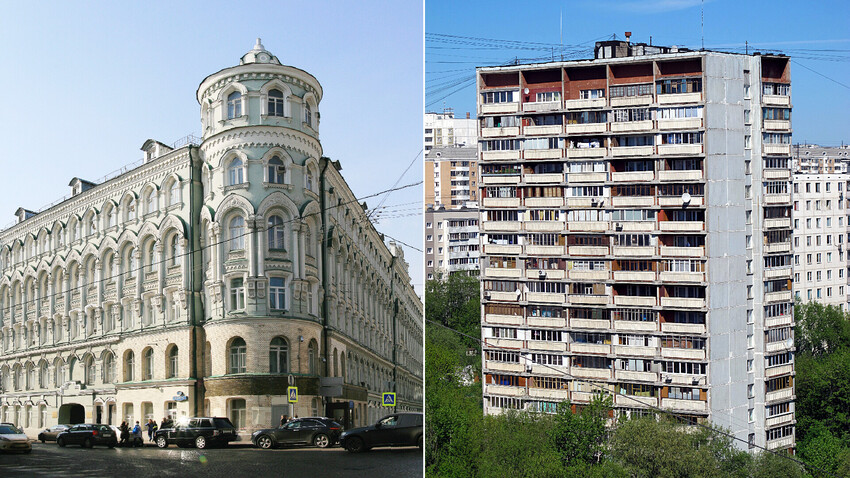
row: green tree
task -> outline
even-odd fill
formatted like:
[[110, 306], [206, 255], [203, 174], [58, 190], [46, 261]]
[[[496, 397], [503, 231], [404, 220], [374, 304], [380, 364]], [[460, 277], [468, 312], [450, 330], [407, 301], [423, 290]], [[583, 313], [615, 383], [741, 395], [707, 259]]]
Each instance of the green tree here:
[[568, 401], [559, 405], [558, 412], [554, 418], [552, 436], [554, 445], [560, 456], [562, 463], [566, 466], [576, 466], [597, 463], [601, 458], [605, 445], [607, 431], [606, 422], [612, 409], [612, 400], [610, 396], [595, 395], [589, 406], [578, 408], [574, 414]]
[[[426, 282], [425, 299], [425, 316], [427, 320], [431, 320], [476, 338], [480, 338], [480, 304], [479, 293], [480, 283], [477, 277], [472, 277], [460, 274], [453, 274], [442, 280], [431, 280]], [[479, 347], [477, 340], [464, 338], [463, 343], [468, 347]]]
[[481, 452], [478, 476], [484, 478], [533, 478], [560, 477], [564, 476], [559, 456], [550, 439], [552, 424], [552, 416], [538, 413], [512, 411], [502, 415], [485, 417], [484, 438], [486, 443]]

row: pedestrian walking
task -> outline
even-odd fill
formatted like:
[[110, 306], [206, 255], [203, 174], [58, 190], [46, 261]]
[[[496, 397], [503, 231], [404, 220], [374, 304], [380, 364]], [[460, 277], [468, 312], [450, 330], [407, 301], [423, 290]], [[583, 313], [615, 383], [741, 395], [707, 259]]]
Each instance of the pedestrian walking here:
[[149, 419], [148, 423], [146, 424], [147, 432], [148, 430], [149, 441], [153, 441], [155, 432], [157, 430], [157, 426], [156, 422], [152, 419]]
[[133, 445], [135, 446], [143, 444], [143, 441], [141, 429], [139, 422], [140, 421], [136, 421], [136, 423], [132, 430], [133, 438]]
[[122, 421], [122, 422], [119, 428], [121, 438], [120, 443], [121, 446], [127, 446], [129, 437], [129, 429], [126, 421]]

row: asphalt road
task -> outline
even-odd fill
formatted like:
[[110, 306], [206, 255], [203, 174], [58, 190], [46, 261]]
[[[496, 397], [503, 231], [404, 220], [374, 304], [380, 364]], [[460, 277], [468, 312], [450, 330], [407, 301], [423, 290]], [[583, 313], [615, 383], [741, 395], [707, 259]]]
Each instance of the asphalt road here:
[[114, 448], [98, 447], [87, 449], [70, 445], [64, 448], [49, 442], [45, 444], [34, 443], [31, 454], [0, 454], [0, 477], [153, 477], [157, 478], [174, 477], [186, 478], [195, 476], [231, 478], [242, 477], [320, 477], [324, 478], [365, 477], [421, 478], [423, 474], [423, 454], [418, 448], [379, 448], [355, 455], [337, 447], [322, 449], [304, 447], [266, 450], [240, 445], [202, 450], [177, 448], [174, 444], [164, 451], [151, 445], [143, 448]]

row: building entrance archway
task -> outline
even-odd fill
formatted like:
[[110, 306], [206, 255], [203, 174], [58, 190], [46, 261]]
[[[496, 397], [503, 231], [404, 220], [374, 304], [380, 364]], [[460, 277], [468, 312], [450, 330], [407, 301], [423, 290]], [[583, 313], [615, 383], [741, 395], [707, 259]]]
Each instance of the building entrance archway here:
[[62, 405], [59, 409], [58, 416], [58, 424], [74, 424], [83, 423], [85, 420], [85, 409], [82, 405], [74, 403]]

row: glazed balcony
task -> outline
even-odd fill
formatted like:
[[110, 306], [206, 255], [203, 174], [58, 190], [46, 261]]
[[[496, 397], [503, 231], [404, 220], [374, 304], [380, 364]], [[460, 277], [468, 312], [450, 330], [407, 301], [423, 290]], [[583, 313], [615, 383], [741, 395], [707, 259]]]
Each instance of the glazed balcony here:
[[692, 130], [699, 129], [703, 126], [702, 118], [694, 117], [690, 118], [681, 118], [659, 119], [657, 121], [657, 125], [658, 129], [663, 131], [676, 130]]
[[556, 111], [562, 109], [561, 101], [557, 100], [555, 101], [531, 102], [526, 102], [522, 104], [522, 112], [541, 112]]
[[566, 303], [566, 294], [559, 293], [539, 292], [526, 292], [526, 299], [528, 302], [549, 303], [558, 304], [562, 304]]
[[481, 127], [481, 136], [485, 138], [497, 137], [514, 136], [519, 135], [519, 126], [511, 126], [507, 127]]
[[609, 271], [605, 270], [595, 271], [597, 270], [569, 270], [569, 277], [571, 280], [592, 281], [604, 281], [609, 279]]
[[661, 245], [661, 256], [666, 257], [682, 257], [699, 258], [705, 256], [704, 246], [690, 247], [666, 246]]
[[520, 278], [522, 275], [522, 269], [514, 269], [496, 268], [488, 267], [483, 270], [483, 274], [485, 277], [500, 278]]
[[516, 113], [520, 110], [518, 102], [507, 102], [503, 103], [495, 103], [481, 104], [480, 107], [481, 114], [489, 114], [512, 113]]
[[684, 308], [699, 309], [706, 307], [706, 298], [693, 298], [671, 297], [661, 297], [661, 306], [664, 307]]
[[614, 354], [621, 356], [640, 357], [655, 357], [657, 354], [657, 350], [655, 347], [624, 345], [614, 345]]
[[[656, 280], [656, 274], [652, 271], [614, 271], [613, 274], [614, 281], [635, 282], [652, 282]], [[628, 296], [615, 296], [615, 304], [618, 304], [617, 298], [622, 298], [624, 299]], [[654, 296], [653, 298], [651, 305], [655, 305]]]
[[704, 221], [659, 221], [659, 228], [661, 231], [678, 232], [702, 232], [704, 229]]
[[524, 181], [529, 184], [537, 184], [541, 183], [558, 184], [564, 182], [564, 174], [560, 173], [542, 173], [540, 174], [526, 174], [524, 177]]
[[567, 344], [565, 342], [541, 341], [527, 340], [527, 347], [529, 350], [540, 351], [547, 351], [566, 352], [567, 348]]
[[613, 157], [645, 157], [653, 155], [655, 151], [655, 147], [652, 145], [646, 145], [642, 146], [628, 146], [612, 147], [611, 149]]
[[765, 401], [768, 402], [786, 401], [794, 397], [794, 391], [793, 387], [783, 389], [765, 393]]
[[794, 365], [789, 363], [782, 365], [773, 367], [765, 368], [765, 377], [768, 378], [778, 377], [779, 376], [792, 374], [794, 371]]
[[790, 265], [786, 267], [782, 267], [766, 269], [764, 271], [764, 279], [766, 280], [779, 279], [783, 278], [790, 279], [792, 274], [792, 269]]
[[770, 131], [789, 131], [791, 128], [791, 122], [788, 120], [763, 120], [763, 129]]
[[603, 369], [573, 366], [570, 370], [570, 374], [575, 377], [579, 378], [603, 380], [611, 379], [612, 374], [610, 369]]
[[586, 123], [582, 124], [566, 124], [566, 132], [568, 135], [579, 134], [601, 134], [606, 132], [608, 123]]
[[562, 280], [566, 278], [566, 271], [558, 269], [528, 269], [526, 272], [526, 277], [530, 279], [541, 279], [558, 280]]
[[603, 158], [607, 156], [608, 154], [607, 148], [603, 147], [598, 147], [596, 148], [568, 148], [566, 151], [566, 156], [570, 159], [582, 159]]
[[575, 246], [568, 246], [568, 254], [572, 256], [604, 256], [608, 254], [609, 248], [606, 246]]
[[538, 126], [527, 126], [523, 127], [523, 133], [528, 136], [539, 135], [558, 135], [563, 133], [563, 125], [540, 125]]
[[658, 154], [661, 156], [682, 156], [699, 155], [703, 153], [703, 144], [663, 144], [658, 146]]
[[490, 384], [486, 384], [486, 393], [495, 395], [504, 396], [519, 397], [525, 395], [525, 388]]
[[654, 178], [654, 171], [634, 171], [632, 172], [611, 172], [611, 182], [631, 182], [652, 181]]
[[652, 407], [658, 407], [658, 399], [655, 397], [650, 397], [630, 395], [625, 395], [617, 394], [615, 397], [615, 405], [633, 408], [636, 407], [641, 407], [641, 405]]
[[525, 198], [524, 202], [526, 207], [536, 207], [549, 208], [562, 207], [564, 204], [564, 198], [560, 197], [532, 197], [528, 198]]
[[765, 327], [771, 328], [774, 327], [789, 326], [794, 323], [793, 316], [789, 314], [790, 315], [786, 315], [774, 317], [770, 317], [765, 319]]
[[553, 256], [560, 256], [564, 254], [564, 246], [536, 245], [526, 245], [526, 254], [530, 255]]
[[683, 201], [682, 196], [663, 196], [658, 198], [658, 205], [664, 207], [696, 207], [703, 206], [704, 202], [704, 197], [700, 196], [690, 196], [690, 200], [686, 203]]
[[643, 121], [635, 121], [617, 122], [611, 123], [610, 129], [612, 133], [641, 132], [650, 131], [653, 129], [653, 124], [652, 120], [645, 120]]
[[589, 182], [594, 183], [605, 182], [607, 179], [607, 172], [572, 172], [568, 174], [568, 181], [572, 183], [582, 183]]
[[705, 281], [705, 272], [684, 272], [662, 271], [660, 274], [660, 280], [664, 282], [677, 283], [699, 283]]
[[661, 181], [698, 181], [704, 179], [702, 170], [662, 170], [658, 172], [658, 179]]
[[702, 101], [702, 96], [700, 92], [694, 93], [687, 93], [665, 94], [657, 95], [657, 104], [661, 105], [674, 104], [694, 104]]
[[770, 180], [790, 180], [790, 170], [786, 169], [764, 169], [763, 174], [764, 178]]
[[493, 371], [499, 371], [506, 372], [521, 373], [525, 372], [525, 366], [520, 363], [497, 362], [491, 361], [485, 361], [485, 369]]

